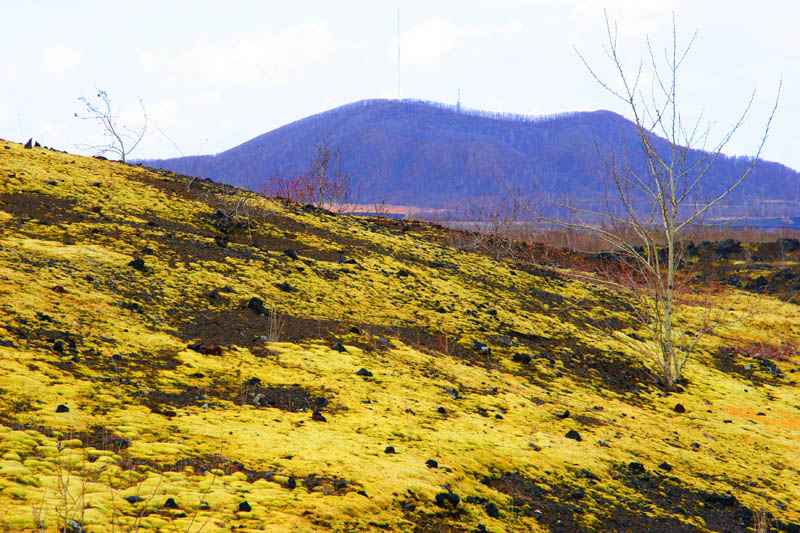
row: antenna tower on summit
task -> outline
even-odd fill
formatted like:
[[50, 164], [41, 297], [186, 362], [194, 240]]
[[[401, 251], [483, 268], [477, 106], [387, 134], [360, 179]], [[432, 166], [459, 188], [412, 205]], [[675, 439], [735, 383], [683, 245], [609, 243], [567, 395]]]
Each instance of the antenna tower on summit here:
[[398, 6], [396, 14], [396, 30], [397, 52], [397, 80], [396, 78], [397, 86], [397, 92], [396, 96], [398, 100], [401, 99], [401, 51], [400, 28], [400, 9]]

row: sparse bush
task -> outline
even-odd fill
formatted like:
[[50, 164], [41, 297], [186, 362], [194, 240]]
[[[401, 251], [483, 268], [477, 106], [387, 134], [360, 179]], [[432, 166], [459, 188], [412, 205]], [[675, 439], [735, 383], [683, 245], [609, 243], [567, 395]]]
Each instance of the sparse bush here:
[[267, 317], [267, 328], [266, 337], [268, 342], [275, 342], [279, 341], [283, 334], [285, 326], [285, 319], [274, 305], [270, 307]]
[[791, 360], [797, 356], [799, 352], [797, 347], [787, 342], [782, 342], [779, 344], [771, 344], [763, 342], [756, 342], [738, 348], [741, 354], [754, 358], [775, 361], [787, 361]]
[[308, 171], [302, 175], [291, 177], [273, 177], [269, 179], [262, 192], [269, 196], [275, 196], [304, 204], [311, 204], [317, 207], [333, 210], [338, 210], [350, 197], [350, 180], [348, 175], [343, 172], [341, 165], [341, 155], [339, 151], [334, 151], [325, 142], [317, 146], [315, 157]]

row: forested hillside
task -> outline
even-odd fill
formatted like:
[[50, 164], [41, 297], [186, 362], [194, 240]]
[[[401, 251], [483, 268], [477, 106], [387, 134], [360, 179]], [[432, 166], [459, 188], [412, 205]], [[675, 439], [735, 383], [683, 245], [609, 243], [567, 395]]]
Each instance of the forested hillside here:
[[[600, 201], [608, 184], [605, 165], [613, 156], [639, 169], [645, 165], [633, 123], [610, 111], [563, 114], [539, 119], [518, 116], [465, 111], [452, 107], [420, 101], [368, 100], [347, 105], [286, 125], [217, 155], [146, 161], [149, 165], [261, 191], [270, 178], [295, 176], [307, 172], [314, 158], [316, 146], [323, 142], [339, 153], [342, 171], [350, 176], [353, 202], [381, 202], [433, 207], [452, 207], [498, 195], [519, 194], [535, 199], [559, 197], [570, 201]], [[800, 174], [778, 163], [760, 162], [744, 186], [730, 200], [735, 204], [772, 200], [773, 215], [782, 214], [780, 202], [793, 202], [792, 212], [800, 212]], [[710, 168], [702, 195], [712, 195], [751, 164], [747, 158], [719, 157]], [[698, 159], [704, 154], [691, 151], [688, 157]], [[665, 150], [664, 141], [657, 140], [656, 145]]]

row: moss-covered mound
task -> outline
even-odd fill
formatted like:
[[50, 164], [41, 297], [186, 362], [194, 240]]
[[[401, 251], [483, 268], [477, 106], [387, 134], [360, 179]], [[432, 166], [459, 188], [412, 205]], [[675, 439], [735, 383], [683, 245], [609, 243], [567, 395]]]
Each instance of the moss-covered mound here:
[[747, 531], [766, 520], [774, 530], [798, 531], [800, 519], [800, 406], [798, 359], [787, 348], [762, 358], [748, 346], [800, 345], [799, 308], [768, 296], [731, 289], [690, 299], [681, 316], [682, 331], [698, 333], [713, 320], [713, 332], [702, 337], [681, 392], [663, 393], [650, 369], [653, 346], [625, 297], [557, 271], [456, 249], [454, 233], [430, 225], [340, 216], [181, 176], [0, 141], [0, 530], [93, 531], [376, 531]]

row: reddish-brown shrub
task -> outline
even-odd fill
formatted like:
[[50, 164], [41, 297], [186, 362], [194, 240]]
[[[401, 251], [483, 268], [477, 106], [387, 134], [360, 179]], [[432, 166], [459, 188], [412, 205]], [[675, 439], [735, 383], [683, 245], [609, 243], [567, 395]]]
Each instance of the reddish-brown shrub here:
[[742, 354], [750, 357], [778, 361], [788, 361], [797, 356], [799, 352], [797, 347], [791, 343], [783, 342], [779, 344], [773, 344], [761, 342], [755, 342], [739, 347], [738, 351]]

